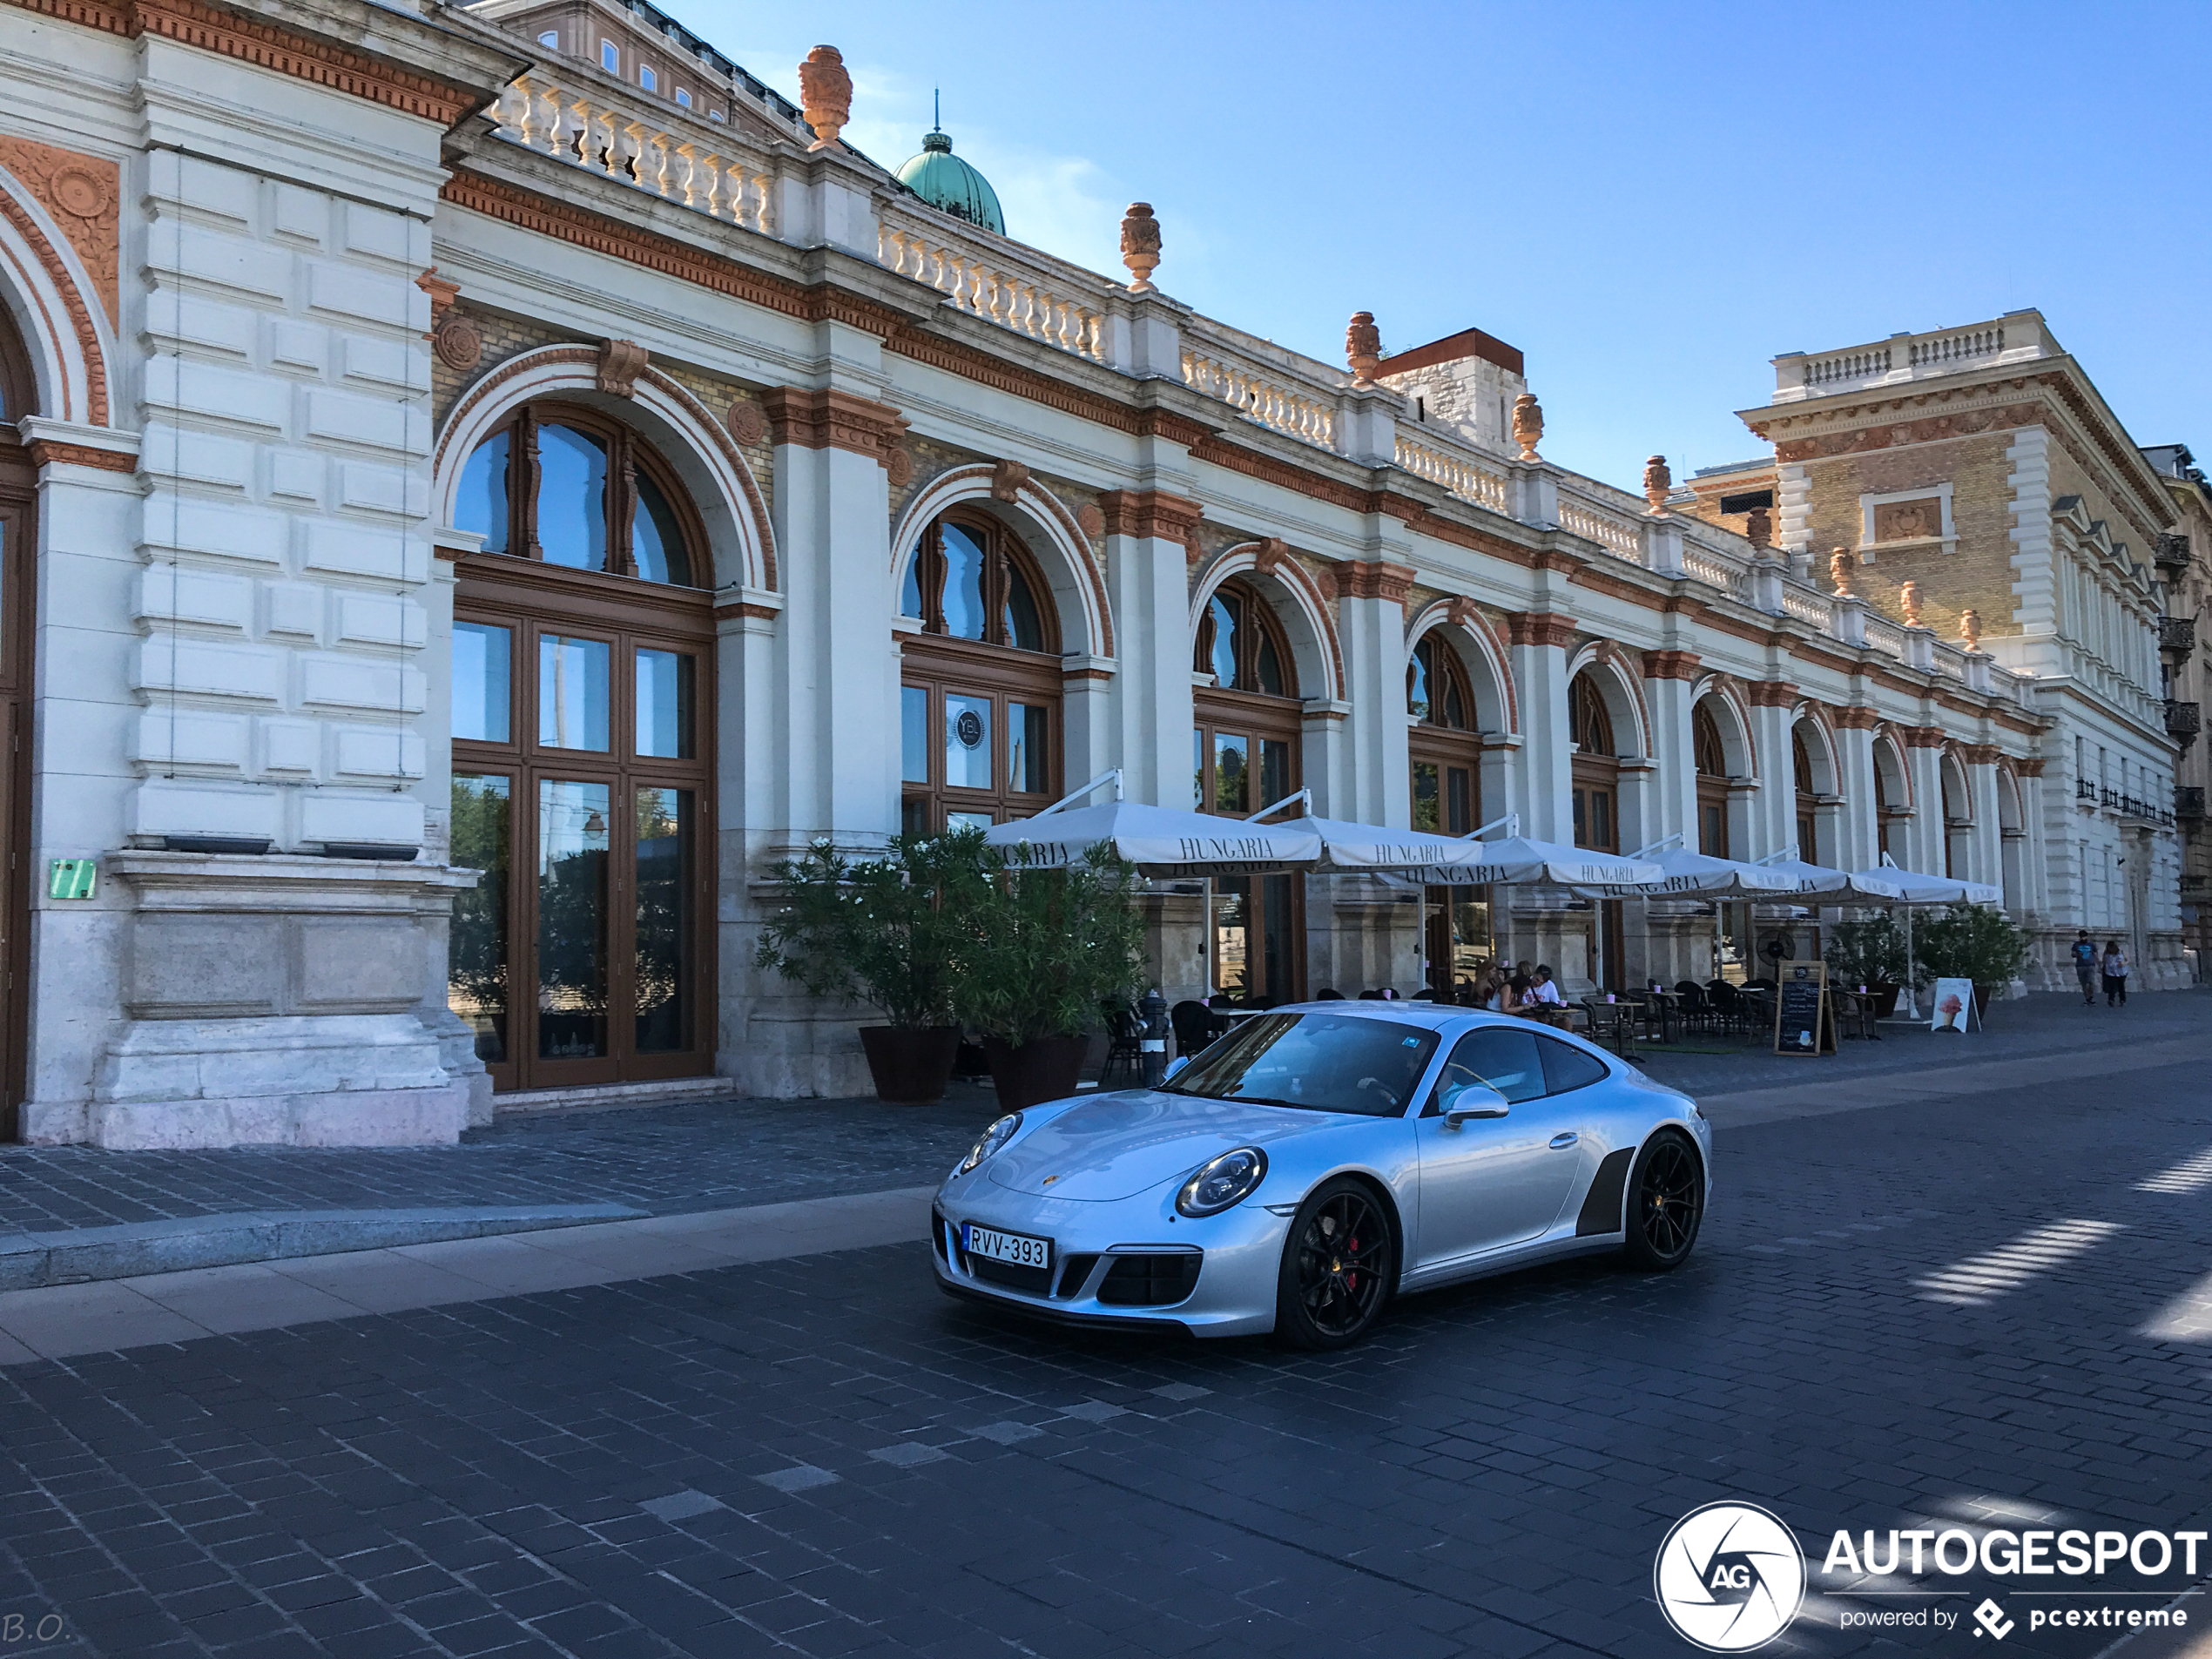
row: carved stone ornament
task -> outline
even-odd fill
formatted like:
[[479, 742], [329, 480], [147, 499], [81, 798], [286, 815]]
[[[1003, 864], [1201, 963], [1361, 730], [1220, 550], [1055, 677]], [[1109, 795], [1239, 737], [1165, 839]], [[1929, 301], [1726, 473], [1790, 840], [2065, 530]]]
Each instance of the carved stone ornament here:
[[1848, 597], [1853, 594], [1853, 569], [1855, 562], [1849, 550], [1842, 547], [1836, 547], [1830, 555], [1829, 568], [1834, 590], [1837, 594]]
[[1666, 512], [1665, 502], [1672, 489], [1673, 481], [1666, 458], [1662, 455], [1654, 455], [1648, 458], [1643, 475], [1643, 489], [1650, 516], [1661, 516]]
[[1020, 491], [1029, 479], [1029, 469], [1025, 464], [1011, 461], [1001, 461], [995, 466], [991, 483], [991, 493], [994, 499], [1010, 503], [1018, 501]]
[[1979, 651], [1981, 635], [1981, 621], [1977, 609], [1970, 608], [1962, 612], [1959, 622], [1959, 637], [1969, 651]]
[[437, 275], [437, 267], [433, 266], [421, 273], [415, 280], [416, 287], [430, 297], [432, 307], [432, 327], [434, 332], [443, 321], [447, 314], [456, 301], [461, 289], [458, 283]]
[[481, 361], [482, 352], [482, 339], [475, 327], [463, 317], [451, 317], [435, 329], [432, 337], [433, 350], [437, 359], [448, 368], [460, 373], [472, 372]]
[[838, 50], [829, 45], [817, 45], [798, 68], [804, 118], [818, 136], [810, 152], [840, 150], [839, 132], [849, 121], [853, 85]]
[[912, 450], [903, 442], [894, 442], [887, 448], [884, 462], [887, 482], [893, 489], [902, 489], [912, 481], [914, 472], [914, 462]]
[[1764, 550], [1770, 547], [1771, 541], [1771, 521], [1770, 509], [1763, 506], [1752, 508], [1747, 515], [1746, 536], [1755, 548]]
[[768, 431], [767, 417], [759, 406], [750, 401], [740, 399], [732, 401], [726, 418], [726, 424], [732, 436], [742, 445], [757, 446], [766, 438]]
[[648, 349], [628, 340], [610, 340], [602, 342], [597, 365], [597, 388], [604, 394], [627, 398], [634, 396], [636, 378], [646, 367], [651, 358]]
[[1096, 541], [1102, 536], [1104, 528], [1104, 514], [1096, 503], [1085, 502], [1077, 509], [1076, 516], [1078, 526], [1087, 538]]
[[1919, 586], [1917, 581], [1907, 580], [1901, 586], [1899, 597], [1905, 625], [1916, 627], [1921, 625], [1921, 607]]
[[1131, 273], [1130, 292], [1143, 293], [1156, 292], [1150, 276], [1160, 262], [1163, 235], [1150, 203], [1137, 202], [1130, 204], [1121, 225], [1121, 250], [1124, 265]]
[[1352, 315], [1345, 336], [1346, 359], [1357, 382], [1362, 384], [1372, 383], [1373, 374], [1381, 361], [1381, 344], [1379, 332], [1372, 312], [1361, 311]]
[[1527, 462], [1541, 460], [1535, 447], [1544, 434], [1544, 421], [1540, 402], [1533, 394], [1524, 392], [1516, 397], [1512, 409], [1511, 431], [1514, 440], [1520, 447], [1519, 459]]
[[1290, 557], [1286, 543], [1280, 538], [1263, 538], [1256, 558], [1255, 570], [1260, 575], [1273, 575]]

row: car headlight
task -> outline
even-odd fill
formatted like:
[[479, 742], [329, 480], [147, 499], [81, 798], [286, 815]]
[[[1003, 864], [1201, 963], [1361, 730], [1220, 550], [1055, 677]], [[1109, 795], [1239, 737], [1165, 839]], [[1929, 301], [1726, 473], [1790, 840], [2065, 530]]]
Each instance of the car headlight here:
[[1017, 1112], [1002, 1116], [989, 1125], [960, 1165], [960, 1174], [970, 1173], [1008, 1142], [1021, 1130], [1022, 1115]]
[[1195, 1218], [1214, 1215], [1234, 1206], [1256, 1190], [1264, 1178], [1268, 1165], [1265, 1153], [1257, 1147], [1245, 1147], [1221, 1154], [1201, 1167], [1181, 1189], [1175, 1204], [1179, 1214]]

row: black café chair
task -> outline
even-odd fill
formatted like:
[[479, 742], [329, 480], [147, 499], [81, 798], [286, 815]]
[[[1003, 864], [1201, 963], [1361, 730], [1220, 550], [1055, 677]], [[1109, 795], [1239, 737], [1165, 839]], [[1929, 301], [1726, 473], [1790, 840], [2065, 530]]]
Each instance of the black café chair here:
[[1706, 1031], [1712, 1028], [1714, 1015], [1704, 988], [1694, 981], [1683, 980], [1674, 988], [1678, 997], [1681, 1019], [1685, 1030]]
[[1116, 1077], [1125, 1075], [1129, 1084], [1140, 1086], [1144, 1079], [1141, 1044], [1142, 1023], [1132, 1008], [1123, 1008], [1109, 1011], [1107, 1021], [1110, 1045], [1098, 1079], [1098, 1088], [1103, 1090], [1114, 1087]]
[[1717, 1022], [1723, 1028], [1733, 1033], [1748, 1029], [1748, 1012], [1738, 988], [1723, 979], [1710, 981], [1706, 988]]
[[1185, 1057], [1196, 1055], [1211, 1041], [1214, 1016], [1204, 1002], [1195, 1000], [1184, 1000], [1174, 1004], [1170, 1012], [1170, 1023], [1174, 1033], [1177, 1055]]
[[1316, 993], [1314, 1001], [1347, 1000], [1342, 992], [1332, 988], [1327, 988]]

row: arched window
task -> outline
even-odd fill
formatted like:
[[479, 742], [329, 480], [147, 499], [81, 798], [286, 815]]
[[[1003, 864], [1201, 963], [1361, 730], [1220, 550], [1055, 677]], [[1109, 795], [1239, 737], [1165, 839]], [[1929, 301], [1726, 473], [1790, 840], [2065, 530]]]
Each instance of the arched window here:
[[[1199, 621], [1193, 669], [1216, 680], [1194, 691], [1194, 800], [1199, 810], [1242, 819], [1299, 790], [1303, 711], [1298, 696], [1294, 662], [1279, 620], [1256, 585], [1231, 577], [1212, 594]], [[1211, 884], [1215, 908], [1208, 934], [1212, 988], [1231, 995], [1273, 1003], [1295, 1000], [1304, 992], [1303, 877], [1278, 875], [1251, 878], [1218, 878]]]
[[712, 860], [706, 822], [713, 778], [714, 631], [708, 548], [700, 520], [672, 471], [642, 436], [596, 411], [549, 401], [523, 407], [467, 458], [458, 485], [455, 525], [484, 536], [483, 549], [459, 562], [452, 639], [452, 857], [485, 873], [476, 889], [456, 898], [449, 941], [449, 1006], [471, 1028], [496, 1089], [529, 1089], [700, 1075], [712, 1065]]
[[1897, 797], [1904, 792], [1892, 786], [1892, 773], [1898, 766], [1895, 749], [1885, 740], [1878, 740], [1873, 747], [1873, 776], [1878, 852], [1884, 856], [1892, 856], [1892, 826], [1909, 815], [1903, 801]]
[[1569, 687], [1570, 728], [1576, 748], [1572, 765], [1575, 844], [1586, 848], [1618, 853], [1619, 827], [1617, 819], [1618, 771], [1611, 719], [1602, 695], [1592, 676], [1587, 672], [1575, 676]]
[[482, 552], [534, 559], [550, 564], [684, 587], [710, 585], [703, 537], [672, 474], [637, 435], [594, 411], [554, 403], [525, 405], [469, 455], [457, 487], [455, 526], [483, 536]]
[[1698, 850], [1710, 857], [1730, 858], [1729, 813], [1729, 783], [1730, 775], [1717, 722], [1703, 700], [1692, 710], [1693, 743], [1698, 806]]
[[1954, 754], [1946, 753], [1939, 767], [1944, 821], [1945, 876], [1953, 879], [1979, 879], [1979, 873], [1972, 870], [1973, 813], [1972, 796], [1966, 772]]
[[903, 578], [901, 613], [921, 621], [921, 633], [906, 637], [901, 646], [902, 826], [908, 833], [927, 833], [967, 826], [983, 826], [1029, 815], [1047, 806], [1061, 788], [1062, 673], [1056, 620], [1041, 571], [1020, 538], [1001, 521], [980, 510], [959, 507], [931, 522], [915, 543]]
[[[1413, 828], [1458, 837], [1471, 833], [1482, 821], [1480, 784], [1482, 746], [1474, 732], [1475, 707], [1471, 681], [1462, 661], [1443, 636], [1432, 631], [1415, 644], [1407, 671], [1407, 696]], [[1433, 993], [1448, 1001], [1474, 981], [1494, 954], [1488, 887], [1429, 886], [1424, 894], [1424, 951], [1426, 981]]]
[[1812, 760], [1803, 726], [1792, 727], [1792, 770], [1796, 835], [1801, 860], [1816, 864], [1821, 862], [1817, 843], [1817, 793]]

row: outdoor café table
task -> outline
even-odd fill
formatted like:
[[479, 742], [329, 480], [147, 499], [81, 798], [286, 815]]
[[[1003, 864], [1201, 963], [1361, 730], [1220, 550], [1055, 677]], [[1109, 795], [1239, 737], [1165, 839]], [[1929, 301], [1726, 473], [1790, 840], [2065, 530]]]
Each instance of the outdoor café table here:
[[1839, 1034], [1847, 1037], [1879, 1040], [1877, 1028], [1877, 998], [1871, 995], [1837, 987], [1830, 992], [1838, 1015]]
[[1635, 1028], [1641, 1012], [1633, 1002], [1621, 1001], [1608, 1002], [1595, 998], [1585, 998], [1581, 1001], [1590, 1018], [1592, 1040], [1612, 1049], [1624, 1059], [1634, 1055], [1635, 1047]]
[[1773, 1024], [1776, 1006], [1773, 993], [1763, 987], [1747, 987], [1740, 988], [1739, 994], [1743, 1002], [1746, 1018], [1754, 1036], [1770, 1030]]
[[1642, 1009], [1645, 1036], [1669, 1043], [1677, 1039], [1681, 1027], [1680, 999], [1676, 993], [1661, 989], [1632, 994], [1630, 1000]]

